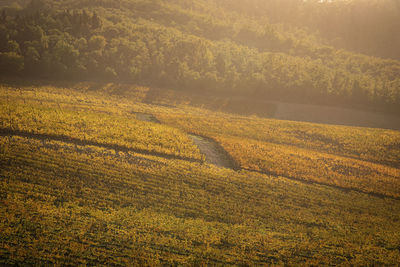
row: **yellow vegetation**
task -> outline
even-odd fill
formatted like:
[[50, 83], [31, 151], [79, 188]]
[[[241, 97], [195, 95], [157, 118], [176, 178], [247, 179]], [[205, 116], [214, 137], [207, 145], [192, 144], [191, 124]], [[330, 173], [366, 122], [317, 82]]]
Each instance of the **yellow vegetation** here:
[[[110, 86], [102, 93], [79, 88], [73, 90], [53, 87], [19, 88], [1, 87], [0, 92], [0, 128], [10, 130], [0, 137], [0, 265], [195, 265], [358, 265], [396, 265], [400, 260], [400, 200], [376, 195], [399, 196], [399, 132], [392, 131], [289, 122], [229, 115], [183, 106], [178, 109], [141, 103], [146, 88], [132, 89], [131, 97], [118, 98], [106, 90], [118, 90]], [[210, 137], [219, 142], [241, 166], [242, 170], [236, 171], [201, 163], [203, 157], [185, 132], [195, 133]], [[166, 124], [137, 121], [134, 112], [153, 113]], [[11, 131], [36, 134], [36, 138], [13, 135]], [[93, 141], [93, 145], [76, 142], [84, 139]], [[65, 136], [67, 140], [52, 138], [60, 135]], [[112, 146], [129, 148], [123, 151]], [[172, 154], [189, 160], [179, 160]]]
[[346, 157], [338, 156], [290, 146], [263, 142], [246, 139], [218, 137], [217, 139], [223, 146], [239, 163], [241, 167], [250, 170], [260, 171], [265, 173], [298, 179], [359, 190], [365, 192], [396, 197], [400, 197], [400, 170], [397, 168]]
[[[203, 158], [198, 149], [186, 135], [177, 129], [162, 125], [135, 120], [135, 106], [131, 106], [129, 110], [123, 109], [117, 111], [119, 106], [109, 105], [93, 98], [85, 98], [84, 94], [63, 97], [58, 94], [53, 94], [39, 91], [27, 92], [10, 91], [2, 94], [0, 102], [0, 128], [37, 134], [61, 136], [104, 144], [122, 146], [127, 148], [167, 154], [198, 160]], [[6, 94], [15, 93], [11, 98]]]
[[123, 265], [135, 263], [139, 265], [199, 265], [204, 264], [219, 265], [240, 264], [247, 265], [270, 264], [290, 265], [309, 264], [319, 265], [324, 264], [363, 265], [371, 263], [393, 265], [400, 261], [400, 254], [396, 248], [400, 241], [398, 230], [400, 226], [400, 206], [398, 200], [377, 198], [354, 192], [345, 192], [332, 188], [298, 182], [244, 171], [240, 173], [207, 165], [178, 160], [171, 160], [131, 153], [118, 153], [112, 150], [88, 146], [76, 146], [56, 141], [42, 141], [18, 137], [0, 137], [0, 161], [3, 166], [0, 171], [0, 193], [2, 204], [0, 208], [0, 264], [46, 264], [55, 263], [65, 265]]
[[255, 118], [257, 117], [243, 117], [220, 114], [197, 115], [193, 113], [182, 114], [160, 113], [157, 117], [166, 124], [191, 132], [210, 137], [218, 141], [240, 166], [245, 169], [259, 171], [270, 174], [283, 176], [301, 180], [311, 181], [383, 195], [400, 197], [400, 131], [338, 126]]

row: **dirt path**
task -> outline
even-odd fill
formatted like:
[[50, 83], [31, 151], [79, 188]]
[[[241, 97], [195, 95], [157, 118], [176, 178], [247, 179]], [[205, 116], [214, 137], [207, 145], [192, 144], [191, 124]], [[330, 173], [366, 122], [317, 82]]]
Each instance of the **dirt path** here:
[[[233, 160], [229, 155], [218, 143], [211, 139], [193, 134], [187, 135], [192, 139], [193, 143], [198, 147], [200, 151], [205, 157], [207, 163], [215, 165], [219, 167], [229, 168], [232, 169], [236, 169], [236, 166]], [[152, 114], [140, 113], [135, 113], [138, 120], [156, 123], [160, 123]]]
[[206, 162], [220, 167], [228, 168], [233, 169], [237, 169], [233, 160], [229, 155], [218, 143], [211, 139], [204, 137], [190, 134], [189, 136], [193, 141], [200, 151], [206, 158]]

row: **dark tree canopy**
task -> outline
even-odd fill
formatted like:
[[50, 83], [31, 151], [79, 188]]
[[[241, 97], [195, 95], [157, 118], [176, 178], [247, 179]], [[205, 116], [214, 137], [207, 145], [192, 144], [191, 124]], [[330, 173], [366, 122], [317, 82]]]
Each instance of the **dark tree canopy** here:
[[121, 81], [185, 90], [214, 92], [260, 98], [313, 103], [354, 106], [362, 108], [399, 112], [400, 102], [400, 36], [398, 32], [400, 25], [400, 8], [396, 0], [368, 1], [356, 0], [350, 1], [250, 0], [244, 5], [242, 0], [169, 0], [148, 1], [136, 0], [88, 0], [82, 1], [64, 0], [60, 1], [32, 0], [24, 9], [16, 10], [3, 8], [0, 18], [0, 67], [4, 75], [18, 75], [29, 78]]

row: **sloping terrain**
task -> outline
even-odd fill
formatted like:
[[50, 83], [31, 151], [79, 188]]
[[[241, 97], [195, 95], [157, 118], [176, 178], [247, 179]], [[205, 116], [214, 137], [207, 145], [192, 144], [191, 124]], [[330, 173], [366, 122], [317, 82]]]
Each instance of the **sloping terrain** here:
[[282, 0], [5, 0], [0, 2], [0, 266], [336, 266], [398, 266], [400, 259], [400, 136], [398, 117], [400, 113], [400, 37], [400, 6], [398, 0], [342, 0], [324, 1]]
[[389, 129], [400, 130], [400, 118], [397, 116], [380, 112], [364, 111], [353, 109], [336, 107], [332, 107], [302, 104], [278, 102], [270, 102], [276, 107], [276, 111], [271, 117], [276, 119], [300, 121], [330, 124], [365, 127]]
[[[205, 157], [205, 161], [208, 163], [213, 164], [220, 167], [231, 168], [231, 169], [235, 168], [235, 164], [225, 150], [214, 141], [210, 139], [196, 135], [190, 134], [188, 136], [192, 139], [193, 143], [198, 147], [200, 151]], [[149, 122], [160, 123], [153, 115], [149, 114], [141, 113], [137, 113], [136, 118], [140, 120]]]
[[[385, 172], [398, 173], [399, 132], [389, 130], [332, 126], [272, 120], [226, 114], [185, 106], [179, 108], [143, 103], [145, 87], [132, 88], [131, 96], [116, 97], [111, 86], [103, 90], [80, 84], [73, 89], [58, 87], [1, 87], [1, 112], [3, 129], [15, 129], [0, 135], [0, 261], [0, 265], [130, 265], [150, 266], [159, 265], [311, 265], [395, 265], [400, 260], [399, 245], [400, 201], [392, 196], [399, 194], [397, 181], [373, 176], [369, 170], [366, 177], [334, 176], [332, 181], [309, 179], [304, 174], [322, 179], [326, 176], [313, 172], [317, 168], [304, 166], [301, 159], [317, 157], [329, 165], [332, 158], [338, 168], [332, 170], [341, 173], [355, 160], [363, 167], [383, 166]], [[240, 170], [219, 167], [215, 164], [202, 164], [207, 159], [187, 135], [187, 132], [213, 137], [240, 165]], [[123, 130], [136, 128], [131, 137], [147, 136], [145, 149], [139, 153], [135, 148], [139, 143], [124, 141]], [[272, 157], [260, 157], [260, 152], [274, 147]], [[65, 123], [52, 129], [54, 114]], [[50, 130], [63, 133], [66, 138], [58, 138], [46, 133]], [[105, 128], [110, 136], [94, 143]], [[280, 166], [281, 173], [271, 174], [274, 164]], [[122, 120], [122, 124], [116, 124], [106, 116]], [[86, 138], [75, 134], [85, 128]], [[153, 147], [165, 154], [151, 153]], [[124, 144], [128, 149], [118, 149], [117, 144]], [[176, 135], [185, 142], [175, 142]], [[176, 155], [189, 155], [186, 160]], [[381, 182], [386, 186], [374, 187]], [[244, 154], [248, 162], [241, 161]], [[267, 165], [264, 160], [273, 160]]]
[[221, 167], [233, 169], [237, 168], [235, 163], [228, 153], [217, 143], [214, 140], [200, 136], [196, 135], [189, 135], [193, 141], [199, 148], [200, 152], [205, 155], [206, 162], [213, 164], [219, 167]]
[[399, 201], [372, 197], [365, 194], [343, 191], [319, 185], [300, 183], [281, 178], [248, 172], [239, 173], [183, 161], [174, 161], [132, 153], [124, 153], [88, 146], [73, 146], [60, 142], [48, 141], [44, 142], [18, 137], [1, 138], [1, 150], [0, 193], [2, 202], [0, 223], [1, 227], [0, 263], [10, 264], [115, 265], [137, 264], [142, 265], [175, 264], [196, 265], [201, 264], [222, 265], [241, 264], [245, 265], [274, 264], [296, 265], [301, 264], [395, 264], [399, 261], [398, 244]]
[[[398, 59], [397, 31], [399, 11], [394, 0], [374, 1], [368, 6], [364, 0], [318, 2], [298, 0], [278, 1], [251, 0], [246, 2], [246, 6], [240, 1], [195, 0], [183, 1], [103, 0], [99, 1], [51, 0], [34, 0], [21, 9], [3, 9], [0, 18], [0, 69], [2, 74], [9, 77], [19, 77], [29, 80], [33, 79], [116, 82], [125, 82], [202, 94], [209, 93], [215, 96], [242, 97], [266, 101], [279, 101], [347, 107], [365, 110], [377, 110], [388, 113], [399, 113], [400, 93], [400, 63]], [[335, 31], [325, 29], [326, 23], [335, 28], [344, 13], [342, 28]], [[358, 54], [371, 49], [357, 48], [360, 44], [371, 45], [376, 54]], [[335, 40], [341, 43], [351, 43], [352, 51], [343, 50], [343, 45], [335, 46]], [[388, 52], [397, 56], [391, 58], [381, 58], [374, 56]], [[334, 34], [329, 41], [321, 35], [327, 32]], [[299, 18], [299, 23], [293, 23], [291, 16]], [[352, 33], [342, 33], [342, 29], [352, 29]], [[333, 22], [319, 21], [328, 16]], [[276, 21], [270, 20], [277, 14], [281, 14]], [[353, 25], [353, 15], [357, 26]], [[370, 18], [373, 23], [363, 18]]]
[[149, 88], [144, 99], [144, 101], [150, 104], [163, 105], [169, 105], [173, 104], [174, 106], [189, 105], [227, 113], [250, 116], [253, 115], [266, 118], [273, 118], [281, 120], [287, 120], [329, 124], [389, 129], [400, 130], [400, 119], [397, 115], [370, 110], [369, 111], [352, 108], [337, 107], [324, 105], [301, 104], [292, 102], [273, 101], [269, 101], [244, 97], [220, 96], [218, 97], [211, 94], [198, 94], [191, 92], [186, 92], [155, 88]]

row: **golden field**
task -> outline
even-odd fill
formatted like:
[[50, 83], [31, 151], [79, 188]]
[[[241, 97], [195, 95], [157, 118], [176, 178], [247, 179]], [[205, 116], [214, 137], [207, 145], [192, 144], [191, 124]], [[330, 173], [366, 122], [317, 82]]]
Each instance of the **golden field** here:
[[[293, 122], [225, 114], [187, 106], [171, 107], [146, 104], [137, 96], [146, 93], [145, 88], [131, 88], [129, 97], [119, 97], [102, 88], [90, 91], [83, 85], [72, 88], [39, 85], [34, 87], [21, 86], [17, 88], [6, 86], [1, 87], [0, 188], [0, 263], [7, 265], [139, 265], [250, 265], [396, 265], [400, 260], [400, 245], [399, 159], [400, 133], [395, 131]], [[208, 164], [186, 133], [194, 133], [214, 139], [227, 151], [240, 167], [237, 171]], [[136, 120], [135, 112], [154, 114], [161, 124]]]

